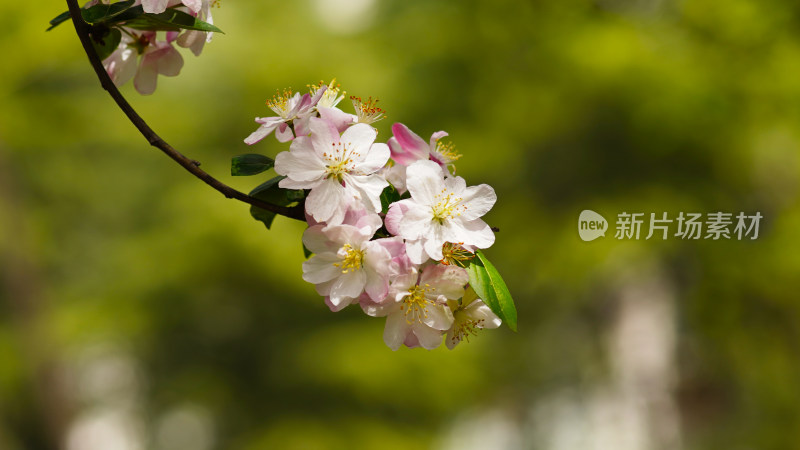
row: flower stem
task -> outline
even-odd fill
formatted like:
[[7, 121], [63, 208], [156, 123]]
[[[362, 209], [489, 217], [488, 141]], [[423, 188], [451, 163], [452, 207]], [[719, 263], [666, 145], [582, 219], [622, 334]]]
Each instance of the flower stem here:
[[287, 217], [301, 221], [305, 221], [302, 205], [293, 207], [285, 207], [269, 203], [249, 196], [217, 180], [199, 167], [199, 162], [186, 157], [171, 146], [152, 130], [131, 106], [119, 91], [110, 78], [97, 55], [91, 42], [89, 25], [82, 19], [81, 10], [76, 0], [66, 0], [76, 32], [102, 86], [109, 94], [131, 122], [147, 140], [150, 145], [159, 149], [186, 170], [226, 197], [235, 199], [259, 208]]

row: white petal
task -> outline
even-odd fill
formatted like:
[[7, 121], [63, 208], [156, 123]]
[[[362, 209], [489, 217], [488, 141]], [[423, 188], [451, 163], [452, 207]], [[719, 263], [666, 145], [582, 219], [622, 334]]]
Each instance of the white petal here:
[[502, 322], [500, 318], [492, 312], [488, 306], [484, 304], [482, 300], [476, 300], [465, 309], [465, 314], [471, 319], [477, 321], [483, 321], [480, 326], [481, 328], [490, 329], [498, 328]]
[[414, 264], [421, 264], [428, 259], [428, 255], [425, 253], [423, 245], [423, 240], [417, 240], [413, 241], [406, 241], [406, 246], [405, 250], [410, 261]]
[[452, 312], [448, 306], [442, 305], [427, 306], [427, 314], [423, 319], [424, 324], [434, 329], [443, 331], [448, 329], [452, 326], [454, 318], [453, 317]]
[[[244, 141], [247, 145], [252, 145], [258, 142], [271, 133], [277, 126], [281, 122], [266, 122], [260, 126], [257, 130], [250, 134]], [[255, 120], [258, 122], [258, 119]]]
[[444, 184], [440, 167], [435, 162], [427, 160], [428, 161], [418, 161], [407, 167], [406, 186], [413, 199], [422, 204], [429, 205], [433, 204], [436, 196], [442, 192]]
[[361, 162], [357, 163], [356, 167], [356, 171], [363, 175], [371, 174], [379, 170], [384, 167], [389, 159], [390, 155], [389, 147], [385, 144], [381, 143], [376, 143], [371, 146]]
[[465, 291], [464, 287], [469, 282], [469, 277], [466, 270], [457, 266], [436, 264], [425, 268], [420, 278], [419, 285], [429, 284], [435, 287], [435, 294], [443, 296], [447, 299], [451, 299], [456, 300], [464, 296]]
[[323, 152], [330, 152], [333, 144], [339, 142], [339, 134], [335, 127], [330, 123], [322, 119], [314, 117], [309, 118], [309, 128], [311, 132], [311, 140], [313, 147], [317, 153], [321, 156]]
[[493, 188], [485, 183], [480, 185], [467, 188], [461, 196], [462, 198], [461, 204], [465, 206], [466, 210], [462, 213], [461, 218], [467, 221], [479, 218], [487, 213], [494, 205], [497, 199], [496, 194]]
[[336, 253], [341, 246], [341, 244], [333, 241], [323, 232], [324, 225], [315, 225], [306, 229], [303, 234], [302, 241], [306, 248], [315, 254], [332, 253]]
[[274, 168], [277, 174], [288, 176], [296, 181], [316, 181], [321, 179], [326, 175], [324, 164], [312, 150], [304, 146], [292, 146], [291, 150], [282, 152], [276, 156]]
[[295, 137], [293, 132], [287, 123], [281, 123], [278, 127], [275, 134], [276, 138], [279, 142], [284, 143], [290, 141]]
[[315, 255], [308, 260], [303, 262], [303, 279], [308, 282], [314, 284], [318, 284], [330, 281], [342, 275], [342, 269], [333, 264], [339, 262], [339, 258], [332, 254], [326, 253], [321, 255]]
[[384, 188], [388, 186], [388, 182], [384, 178], [377, 174], [363, 176], [355, 176], [353, 175], [345, 176], [345, 183], [349, 183], [360, 192], [361, 199], [368, 211], [375, 212], [380, 212], [381, 208], [380, 195]]
[[[344, 197], [345, 192], [342, 186], [332, 179], [330, 179], [323, 182], [313, 189], [311, 191], [306, 200], [306, 211], [313, 216], [316, 221], [323, 222], [328, 221], [333, 217], [340, 213], [339, 224], [343, 218], [344, 214], [349, 203]], [[344, 212], [341, 208], [345, 208]]]
[[[377, 135], [377, 131], [370, 125], [362, 123], [358, 123], [345, 130], [341, 137], [340, 141], [344, 143], [354, 150], [362, 154], [367, 154]], [[387, 161], [388, 159], [388, 146], [387, 149]]]
[[455, 238], [450, 242], [460, 242], [466, 245], [474, 246], [481, 249], [490, 247], [495, 241], [495, 235], [489, 226], [482, 219], [476, 219], [468, 222], [461, 222], [457, 220], [452, 223], [448, 231], [453, 233]]
[[358, 297], [363, 293], [366, 282], [366, 275], [363, 270], [356, 270], [341, 274], [331, 288], [330, 296], [332, 302], [336, 305], [340, 304], [345, 298], [354, 299]]
[[433, 231], [434, 227], [432, 211], [424, 206], [417, 203], [410, 202], [405, 204], [408, 208], [403, 215], [398, 226], [399, 235], [405, 239], [414, 240], [429, 237]]
[[166, 10], [167, 6], [169, 0], [142, 0], [141, 2], [143, 9], [145, 13], [151, 13], [158, 14], [162, 13]]

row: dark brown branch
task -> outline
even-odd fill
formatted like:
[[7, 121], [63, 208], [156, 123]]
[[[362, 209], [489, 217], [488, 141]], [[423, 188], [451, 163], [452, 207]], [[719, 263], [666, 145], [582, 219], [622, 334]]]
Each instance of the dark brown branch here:
[[112, 81], [103, 66], [93, 46], [90, 35], [91, 30], [89, 25], [82, 19], [81, 10], [76, 0], [67, 0], [69, 11], [78, 36], [103, 88], [107, 91], [131, 122], [147, 140], [150, 145], [159, 149], [189, 172], [228, 198], [232, 198], [280, 215], [298, 220], [304, 221], [303, 206], [289, 208], [271, 204], [249, 196], [224, 184], [199, 168], [199, 163], [185, 156], [176, 150], [155, 133], [136, 112], [122, 95]]

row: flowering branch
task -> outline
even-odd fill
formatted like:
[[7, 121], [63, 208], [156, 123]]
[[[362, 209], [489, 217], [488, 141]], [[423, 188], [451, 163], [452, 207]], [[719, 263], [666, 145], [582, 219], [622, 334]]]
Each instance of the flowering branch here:
[[200, 163], [185, 156], [171, 146], [149, 127], [122, 95], [112, 81], [99, 58], [90, 38], [91, 28], [83, 19], [77, 0], [66, 0], [76, 32], [102, 86], [110, 95], [132, 123], [147, 140], [150, 145], [157, 148], [167, 155], [190, 173], [221, 193], [227, 198], [232, 198], [273, 213], [298, 220], [305, 221], [302, 204], [292, 207], [279, 206], [254, 198], [219, 181], [200, 168]]

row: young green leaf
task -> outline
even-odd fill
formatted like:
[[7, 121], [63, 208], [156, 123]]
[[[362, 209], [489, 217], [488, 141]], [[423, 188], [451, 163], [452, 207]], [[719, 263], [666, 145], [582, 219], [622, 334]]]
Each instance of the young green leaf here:
[[70, 13], [69, 11], [65, 11], [49, 21], [50, 25], [50, 27], [45, 31], [49, 31], [51, 30], [62, 23], [70, 19]]
[[476, 250], [476, 257], [467, 268], [469, 276], [470, 285], [484, 302], [499, 318], [505, 322], [512, 331], [517, 331], [517, 312], [511, 295], [505, 283], [499, 273], [496, 269], [480, 250]]
[[218, 27], [203, 21], [187, 13], [178, 10], [170, 9], [162, 13], [156, 14], [145, 13], [125, 22], [125, 26], [136, 29], [160, 31], [178, 31], [182, 29], [222, 33]]
[[80, 11], [85, 22], [91, 25], [95, 25], [103, 23], [112, 23], [116, 22], [115, 18], [133, 7], [135, 0], [130, 0], [109, 4], [98, 4], [86, 9]]
[[100, 60], [104, 60], [114, 52], [120, 44], [121, 38], [121, 31], [117, 28], [111, 28], [98, 40], [93, 36], [92, 42]]
[[396, 189], [392, 185], [388, 185], [382, 192], [380, 196], [382, 211], [383, 214], [387, 213], [390, 205], [396, 201], [400, 200], [400, 195]]
[[[285, 178], [285, 176], [277, 176], [261, 184], [251, 191], [249, 195], [255, 198], [280, 206], [287, 206], [296, 201], [288, 198], [287, 194], [288, 190], [280, 188], [278, 185], [279, 181]], [[257, 220], [262, 222], [269, 230], [276, 215], [277, 214], [251, 205], [250, 212], [252, 217]]]
[[274, 166], [274, 160], [266, 156], [258, 154], [244, 154], [233, 157], [231, 163], [231, 176], [246, 176], [258, 174], [267, 170]]

